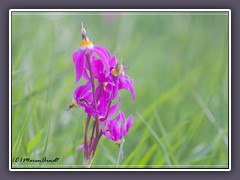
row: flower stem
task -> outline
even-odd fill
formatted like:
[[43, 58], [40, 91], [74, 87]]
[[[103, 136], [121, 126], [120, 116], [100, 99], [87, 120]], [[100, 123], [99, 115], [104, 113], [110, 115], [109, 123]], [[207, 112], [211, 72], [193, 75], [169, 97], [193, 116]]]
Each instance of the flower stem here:
[[84, 139], [84, 156], [87, 160], [89, 157], [89, 153], [88, 138], [88, 132], [89, 124], [91, 116], [92, 115], [89, 115], [87, 116], [86, 125]]
[[[89, 49], [86, 54], [86, 57], [89, 69], [90, 77], [91, 78], [92, 90], [93, 97], [94, 109], [97, 110], [96, 96], [95, 92], [95, 88], [94, 79], [92, 75], [92, 69], [90, 61], [90, 54]], [[96, 136], [98, 136], [99, 132], [99, 124], [98, 115], [96, 115], [95, 124], [96, 122]]]
[[90, 168], [92, 164], [94, 157], [93, 155], [91, 158], [90, 156], [87, 160], [84, 156], [83, 164], [83, 168]]
[[95, 89], [94, 79], [92, 75], [92, 69], [90, 61], [90, 56], [89, 49], [86, 54], [86, 57], [89, 69], [90, 77], [91, 78], [92, 90], [93, 97], [94, 109], [97, 110], [96, 100]]
[[116, 167], [119, 168], [120, 158], [123, 154], [123, 150], [121, 149], [123, 149], [124, 137], [123, 135], [122, 137], [120, 147], [118, 156], [117, 165]]
[[[98, 138], [94, 138], [94, 133], [96, 129], [96, 137], [98, 137], [99, 131], [99, 118], [97, 114], [92, 128], [92, 133], [90, 139], [90, 143], [88, 143], [88, 128], [91, 115], [88, 115], [86, 126], [85, 134], [84, 145], [85, 150], [84, 151], [84, 156], [83, 167], [86, 168], [90, 168], [93, 160], [97, 145], [99, 140]], [[95, 87], [94, 79], [92, 73], [92, 69], [90, 59], [90, 54], [89, 49], [86, 54], [86, 57], [89, 69], [90, 79], [91, 77], [92, 92], [94, 109], [97, 111], [97, 103]]]

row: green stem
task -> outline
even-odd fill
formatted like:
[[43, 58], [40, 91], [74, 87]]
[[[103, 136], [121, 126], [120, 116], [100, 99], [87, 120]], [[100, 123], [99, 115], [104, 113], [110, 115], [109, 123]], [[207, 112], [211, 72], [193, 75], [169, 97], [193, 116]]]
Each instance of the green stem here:
[[116, 167], [119, 168], [120, 159], [123, 151], [122, 152], [124, 141], [124, 136], [122, 136], [120, 147], [118, 156], [117, 165]]
[[90, 168], [92, 164], [94, 157], [95, 156], [90, 156], [87, 160], [84, 156], [83, 164], [83, 168]]

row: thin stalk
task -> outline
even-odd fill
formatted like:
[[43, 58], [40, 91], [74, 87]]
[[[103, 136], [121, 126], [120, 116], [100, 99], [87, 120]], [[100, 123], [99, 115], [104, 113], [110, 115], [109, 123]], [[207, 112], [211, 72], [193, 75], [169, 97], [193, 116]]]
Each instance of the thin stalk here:
[[[103, 134], [101, 130], [100, 132], [97, 136], [96, 134], [96, 139], [94, 141], [92, 149], [91, 149], [93, 153], [94, 156], [96, 149], [96, 148], [100, 139]], [[106, 114], [104, 118], [106, 120], [107, 119], [110, 108], [112, 101], [110, 101], [108, 105], [107, 113]], [[111, 94], [111, 99], [112, 97], [112, 92]]]
[[89, 51], [87, 51], [86, 56], [87, 61], [89, 69], [90, 76], [92, 88], [93, 100], [94, 105], [94, 109], [97, 110], [96, 99], [95, 90], [95, 86], [94, 79], [92, 75], [92, 69], [90, 61], [90, 55]]
[[[92, 146], [93, 142], [92, 144], [93, 140], [94, 134], [96, 127], [96, 122], [94, 120], [93, 129], [92, 127], [92, 132], [90, 140], [90, 147], [92, 150]], [[90, 153], [91, 153], [91, 152], [90, 151]]]
[[[94, 79], [92, 75], [92, 69], [90, 61], [90, 54], [89, 49], [86, 54], [87, 63], [88, 63], [90, 77], [92, 86], [92, 91], [93, 97], [94, 109], [97, 110], [96, 96], [95, 92], [95, 88]], [[95, 124], [96, 122], [96, 136], [98, 136], [99, 130], [99, 124], [98, 115], [96, 115]]]
[[104, 118], [104, 120], [106, 120], [108, 116], [110, 108], [112, 101], [110, 101], [108, 107], [107, 112]]
[[96, 149], [100, 139], [103, 134], [102, 130], [101, 130], [98, 136], [97, 138], [96, 136], [96, 141], [94, 141], [92, 152], [93, 152], [93, 157], [95, 155]]
[[[96, 137], [98, 137], [99, 131], [99, 122], [98, 115], [96, 116], [92, 131], [92, 134], [90, 139], [90, 143], [88, 143], [88, 129], [91, 115], [88, 115], [87, 121], [86, 124], [85, 136], [84, 145], [85, 148], [84, 153], [84, 158], [83, 167], [88, 168], [90, 168], [92, 163], [92, 161], [94, 157], [94, 152], [92, 155], [93, 148], [95, 153], [96, 146], [98, 141], [95, 137], [94, 139], [94, 132], [96, 128]], [[88, 63], [90, 77], [92, 88], [92, 92], [94, 109], [97, 110], [97, 103], [95, 87], [94, 79], [92, 73], [92, 69], [90, 61], [90, 54], [89, 49], [86, 54], [87, 63]], [[89, 150], [89, 146], [90, 144], [90, 148]]]
[[[93, 140], [95, 130], [96, 128], [96, 121], [94, 121], [92, 132], [90, 143], [91, 150], [90, 154], [93, 150], [93, 147], [92, 147], [94, 143], [92, 142], [96, 140], [94, 138]], [[100, 92], [99, 93], [96, 101], [98, 102], [101, 96], [103, 88], [104, 88], [104, 85], [102, 85], [100, 89]]]
[[94, 157], [94, 156], [91, 157], [87, 159], [85, 157], [84, 160], [83, 167], [86, 168], [90, 168], [92, 164]]
[[[119, 152], [118, 156], [117, 165], [116, 167], [119, 168], [119, 166], [121, 155], [123, 155], [123, 148], [124, 140], [124, 136], [122, 136], [121, 141]], [[123, 126], [126, 126], [124, 124], [126, 123], [124, 123]]]
[[89, 158], [88, 147], [88, 132], [89, 124], [91, 116], [92, 115], [89, 115], [87, 116], [86, 125], [84, 139], [84, 154], [85, 158], [89, 159], [87, 158]]
[[122, 154], [123, 154], [123, 149], [122, 151], [124, 142], [124, 136], [122, 136], [120, 147], [118, 156], [117, 165], [116, 167], [119, 168], [120, 159]]

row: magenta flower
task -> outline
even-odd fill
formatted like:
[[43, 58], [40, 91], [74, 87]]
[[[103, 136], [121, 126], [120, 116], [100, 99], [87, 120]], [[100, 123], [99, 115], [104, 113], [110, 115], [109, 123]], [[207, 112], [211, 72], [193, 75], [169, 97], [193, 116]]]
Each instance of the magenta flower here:
[[[99, 84], [105, 84], [105, 85], [109, 83], [113, 85], [114, 85], [114, 83], [112, 79], [109, 75], [104, 69], [104, 65], [101, 59], [99, 59], [94, 56], [92, 56], [90, 60], [91, 64], [92, 74], [93, 77], [97, 79]], [[86, 64], [83, 74], [83, 76], [88, 82], [91, 79], [88, 73], [89, 69], [88, 65]], [[107, 66], [111, 66], [115, 61], [116, 63], [116, 57], [114, 56], [115, 57], [108, 57], [110, 58], [109, 65]], [[108, 53], [105, 54], [109, 54], [109, 51]]]
[[99, 118], [100, 121], [104, 121], [109, 117], [110, 117], [115, 114], [118, 108], [118, 106], [121, 100], [121, 98], [119, 95], [118, 100], [113, 106], [112, 104], [112, 100], [110, 99], [111, 97], [109, 96], [109, 92], [107, 91], [103, 91], [102, 95], [98, 102], [97, 106]]
[[[110, 120], [107, 120], [103, 122], [102, 127], [102, 131], [105, 136], [113, 141], [114, 141], [114, 143], [119, 145], [122, 138], [122, 137], [127, 135], [130, 127], [131, 127], [133, 123], [133, 119], [131, 114], [126, 120], [124, 114], [121, 110], [120, 110], [118, 115], [114, 119]], [[119, 125], [119, 121], [120, 123], [120, 128]], [[104, 127], [107, 126], [107, 129]]]
[[94, 45], [93, 44], [89, 39], [87, 36], [86, 31], [82, 26], [82, 43], [80, 44], [80, 48], [76, 51], [74, 52], [73, 56], [73, 60], [75, 72], [75, 83], [77, 83], [81, 78], [84, 72], [87, 65], [86, 60], [87, 62], [86, 55], [88, 51], [90, 54], [91, 59], [96, 55], [100, 57], [101, 61], [104, 65], [106, 70], [106, 75], [110, 74], [109, 73], [109, 62], [111, 57], [110, 54], [106, 48], [100, 46]]
[[[125, 67], [123, 67], [122, 61], [121, 61], [117, 63], [116, 52], [115, 54], [111, 59], [110, 57], [109, 65], [111, 72], [108, 76], [105, 72], [104, 74], [104, 66], [102, 61], [93, 57], [92, 62], [91, 60], [93, 75], [96, 79], [98, 79], [99, 84], [103, 84], [105, 88], [105, 90], [111, 91], [113, 95], [112, 94], [112, 99], [113, 99], [117, 96], [118, 92], [118, 90], [125, 89], [125, 90], [129, 90], [131, 94], [133, 100], [135, 100], [135, 91], [133, 85], [134, 81], [130, 77], [125, 74], [125, 71], [128, 69]], [[86, 80], [90, 80], [90, 78], [87, 73], [87, 69], [86, 71], [85, 69], [84, 76]]]
[[78, 107], [82, 107], [84, 108], [86, 113], [91, 114], [93, 115], [98, 113], [92, 106], [93, 99], [92, 96], [92, 92], [89, 92], [89, 91], [91, 88], [91, 84], [92, 83], [88, 82], [87, 83], [78, 87], [74, 92], [73, 98], [71, 103], [69, 107], [69, 109], [73, 107], [78, 108]]
[[[117, 111], [118, 107], [118, 105], [121, 99], [119, 95], [119, 97], [117, 102], [113, 105], [111, 105], [110, 92], [108, 91], [102, 91], [102, 92], [97, 104], [97, 110], [94, 109], [93, 104], [92, 92], [90, 92], [91, 88], [91, 84], [90, 81], [85, 84], [78, 87], [74, 92], [73, 98], [71, 103], [69, 107], [69, 109], [73, 107], [77, 108], [80, 107], [84, 108], [84, 109], [86, 113], [94, 116], [99, 115], [99, 120], [101, 121], [106, 120], [106, 118], [111, 116]], [[96, 91], [97, 96], [100, 95], [99, 92], [98, 88]]]
[[[86, 30], [82, 27], [82, 42], [79, 49], [73, 53], [73, 60], [75, 72], [75, 84], [83, 77], [87, 81], [85, 84], [81, 85], [75, 89], [71, 103], [68, 109], [71, 109], [72, 107], [79, 108], [79, 107], [83, 108], [87, 115], [84, 136], [84, 144], [76, 147], [76, 150], [84, 150], [84, 167], [89, 167], [95, 153], [99, 141], [102, 135], [112, 140], [115, 144], [120, 145], [122, 138], [127, 135], [129, 130], [133, 123], [133, 118], [131, 114], [126, 120], [124, 114], [121, 110], [120, 110], [115, 118], [110, 118], [117, 112], [121, 97], [118, 92], [123, 89], [130, 91], [133, 100], [135, 100], [135, 91], [133, 85], [134, 81], [124, 73], [128, 69], [122, 65], [122, 60], [118, 61], [115, 52], [113, 57], [105, 47], [97, 46], [92, 43], [87, 36]], [[91, 120], [93, 120], [91, 132], [89, 134], [89, 127]]]
[[125, 90], [129, 90], [131, 94], [133, 100], [135, 100], [136, 96], [135, 95], [135, 91], [133, 85], [134, 82], [133, 79], [132, 79], [125, 74], [123, 74], [119, 75], [117, 78], [116, 76], [115, 83], [117, 87], [118, 85], [118, 90], [125, 89]]

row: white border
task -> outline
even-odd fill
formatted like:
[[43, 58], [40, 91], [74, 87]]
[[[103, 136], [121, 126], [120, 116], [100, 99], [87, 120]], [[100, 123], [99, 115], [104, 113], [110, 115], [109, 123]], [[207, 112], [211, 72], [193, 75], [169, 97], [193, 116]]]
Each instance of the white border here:
[[[10, 9], [9, 12], [9, 171], [231, 171], [231, 10], [229, 9]], [[175, 12], [190, 12], [197, 11], [204, 12], [202, 11], [209, 12], [217, 12], [215, 11], [222, 12], [228, 12], [229, 14], [229, 20], [228, 18], [229, 24], [229, 42], [228, 40], [229, 46], [228, 62], [229, 70], [228, 74], [229, 86], [229, 103], [229, 110], [228, 114], [229, 128], [229, 135], [228, 139], [229, 149], [228, 148], [229, 154], [229, 168], [227, 169], [171, 169], [145, 169], [141, 168], [137, 169], [12, 169], [11, 164], [12, 147], [11, 146], [11, 105], [12, 107], [11, 92], [12, 92], [11, 85], [12, 81], [11, 80], [11, 58], [12, 60], [11, 53], [11, 20], [12, 12], [24, 12], [22, 11], [29, 12], [37, 12], [35, 11], [42, 12], [90, 12], [88, 11], [97, 12], [141, 12], [139, 11], [146, 12], [170, 12], [168, 11]]]
[[226, 11], [230, 12], [232, 10], [228, 9], [11, 9], [8, 11], [15, 11], [20, 12], [24, 11], [33, 12], [37, 11], [42, 12], [48, 11], [49, 12], [71, 12], [69, 11], [76, 12], [90, 12], [88, 11], [97, 12], [104, 12], [102, 11], [109, 12], [140, 12], [138, 11], [149, 12], [155, 11], [158, 12], [173, 12], [171, 11], [180, 12], [185, 12], [202, 11], [206, 11], [210, 12], [221, 11], [223, 12]]
[[228, 77], [229, 84], [228, 88], [229, 92], [228, 91], [229, 95], [229, 100], [228, 98], [229, 108], [228, 115], [229, 115], [228, 119], [229, 125], [229, 136], [228, 140], [229, 148], [229, 171], [231, 171], [231, 10], [229, 10], [229, 20], [228, 18], [229, 25], [228, 23], [229, 27], [229, 47], [228, 51], [229, 55], [228, 64], [229, 68]]

